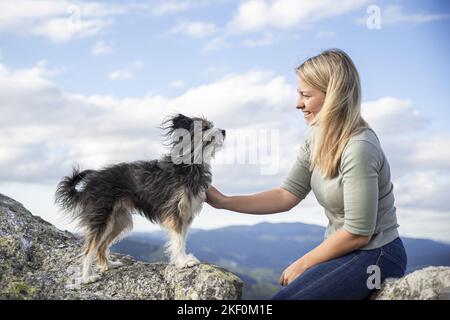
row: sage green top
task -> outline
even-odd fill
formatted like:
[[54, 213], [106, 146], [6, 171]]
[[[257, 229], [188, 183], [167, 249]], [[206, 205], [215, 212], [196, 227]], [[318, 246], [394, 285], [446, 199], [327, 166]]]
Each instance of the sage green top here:
[[342, 154], [338, 172], [334, 177], [325, 179], [317, 168], [310, 170], [311, 141], [311, 135], [306, 139], [302, 146], [295, 162], [281, 186], [281, 187], [303, 200], [312, 189], [320, 205], [324, 207], [329, 223], [326, 229], [325, 239], [338, 230], [342, 228], [353, 234], [371, 236], [370, 242], [359, 249], [367, 250], [378, 248], [390, 242], [399, 236], [398, 227], [394, 202], [393, 185], [391, 181], [390, 167], [376, 134], [371, 128], [366, 128], [351, 137]]

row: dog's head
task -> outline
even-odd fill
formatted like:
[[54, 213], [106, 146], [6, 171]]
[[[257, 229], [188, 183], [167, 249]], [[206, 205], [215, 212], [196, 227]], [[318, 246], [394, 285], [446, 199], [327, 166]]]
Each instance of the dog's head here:
[[180, 162], [188, 164], [200, 164], [211, 159], [219, 149], [223, 146], [226, 134], [225, 130], [220, 128], [215, 128], [212, 122], [204, 118], [196, 117], [188, 117], [182, 114], [178, 114], [169, 118], [163, 122], [163, 128], [167, 130], [166, 135], [172, 148], [171, 154], [173, 162]]

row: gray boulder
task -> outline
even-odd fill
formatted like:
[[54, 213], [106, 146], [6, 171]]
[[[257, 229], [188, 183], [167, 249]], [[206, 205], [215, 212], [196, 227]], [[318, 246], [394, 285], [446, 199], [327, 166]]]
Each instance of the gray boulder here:
[[446, 300], [450, 300], [450, 267], [442, 267], [427, 267], [416, 271], [401, 278], [394, 279], [386, 279], [382, 285], [380, 290], [374, 293], [370, 298], [377, 300], [435, 300], [439, 299]]
[[80, 265], [81, 240], [69, 232], [60, 230], [39, 217], [34, 216], [17, 201], [0, 194], [0, 299], [203, 299], [241, 299], [243, 283], [237, 276], [222, 268], [209, 264], [203, 264], [180, 270], [164, 263], [145, 263], [136, 261], [129, 256], [113, 254], [114, 260], [123, 262], [123, 266], [106, 271], [97, 282], [81, 285], [78, 281]]

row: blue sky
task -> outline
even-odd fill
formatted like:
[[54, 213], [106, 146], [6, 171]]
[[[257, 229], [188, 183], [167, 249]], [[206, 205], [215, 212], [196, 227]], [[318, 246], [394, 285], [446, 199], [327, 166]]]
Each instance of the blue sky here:
[[[450, 205], [447, 200], [450, 189], [449, 77], [450, 73], [449, 51], [450, 5], [449, 1], [334, 1], [268, 0], [238, 1], [227, 0], [129, 1], [5, 1], [0, 2], [0, 110], [4, 117], [0, 121], [0, 191], [22, 202], [32, 211], [62, 228], [73, 228], [58, 212], [52, 201], [55, 185], [74, 163], [96, 168], [115, 162], [157, 157], [163, 152], [157, 127], [165, 115], [173, 111], [205, 115], [218, 125], [229, 130], [265, 130], [278, 133], [276, 161], [278, 169], [268, 176], [261, 173], [262, 164], [226, 164], [218, 162], [214, 165], [214, 184], [228, 194], [252, 193], [277, 187], [287, 172], [307, 129], [302, 117], [295, 109], [295, 67], [303, 60], [325, 49], [335, 47], [345, 50], [353, 59], [360, 73], [363, 92], [363, 114], [379, 135], [391, 165], [401, 231], [404, 235], [450, 241]], [[298, 207], [285, 214], [263, 217], [250, 216], [214, 210], [207, 205], [193, 227], [212, 228], [232, 224], [250, 224], [262, 221], [298, 221], [326, 225], [325, 215], [311, 193]], [[374, 11], [366, 12], [372, 6], [379, 10], [380, 29], [368, 29], [366, 22]], [[153, 226], [138, 218], [134, 227], [139, 230], [154, 230]], [[256, 151], [260, 146], [254, 145], [249, 148]]]

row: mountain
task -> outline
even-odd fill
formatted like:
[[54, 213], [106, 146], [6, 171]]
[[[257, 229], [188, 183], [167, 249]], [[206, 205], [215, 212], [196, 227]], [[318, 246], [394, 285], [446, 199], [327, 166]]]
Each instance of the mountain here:
[[[278, 279], [282, 270], [298, 258], [322, 242], [325, 230], [322, 226], [299, 223], [261, 223], [253, 226], [233, 226], [210, 230], [204, 230], [194, 229], [190, 231], [187, 243], [187, 251], [193, 253], [202, 261], [216, 264], [226, 268], [237, 274], [245, 282], [243, 298], [266, 298], [278, 290]], [[408, 256], [407, 274], [425, 266], [450, 266], [450, 245], [426, 239], [418, 239], [402, 237]], [[153, 262], [165, 260], [162, 246], [165, 240], [163, 231], [152, 233], [133, 233], [112, 248], [113, 251], [130, 254], [137, 259]]]
[[418, 239], [412, 238], [402, 237], [407, 254], [408, 258], [407, 273], [409, 273], [426, 266], [450, 266], [450, 245], [448, 244], [442, 243], [427, 239]]

